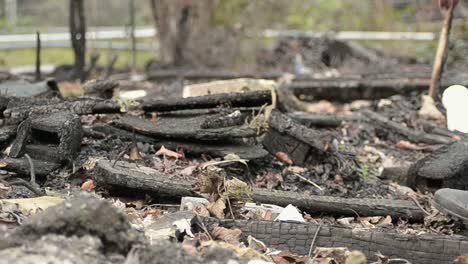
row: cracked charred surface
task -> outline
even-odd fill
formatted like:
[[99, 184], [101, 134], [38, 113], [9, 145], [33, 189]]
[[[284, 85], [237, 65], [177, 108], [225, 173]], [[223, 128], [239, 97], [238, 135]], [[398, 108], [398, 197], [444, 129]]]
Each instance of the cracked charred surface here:
[[[421, 235], [413, 235], [401, 234], [385, 230], [374, 230], [354, 229], [336, 226], [326, 226], [322, 225], [318, 233], [315, 243], [315, 247], [347, 247], [354, 250], [359, 250], [368, 256], [373, 256], [379, 252], [391, 258], [403, 258], [408, 260], [413, 263], [425, 263], [432, 264], [447, 263], [452, 263], [455, 258], [468, 252], [468, 238], [463, 236]], [[282, 250], [290, 250], [295, 253], [303, 255], [307, 255], [319, 225], [315, 224], [305, 224], [267, 221], [221, 220], [221, 225], [228, 228], [235, 227], [242, 229], [242, 238], [245, 239], [250, 235], [262, 241], [268, 246]], [[202, 221], [207, 225], [218, 221], [210, 218], [204, 218]]]

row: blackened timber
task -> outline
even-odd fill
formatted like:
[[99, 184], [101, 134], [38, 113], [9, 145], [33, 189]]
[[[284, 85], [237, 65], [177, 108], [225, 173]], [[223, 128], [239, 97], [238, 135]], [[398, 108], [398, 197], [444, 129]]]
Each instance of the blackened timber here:
[[113, 124], [118, 127], [152, 137], [162, 139], [166, 138], [187, 140], [188, 139], [211, 141], [223, 140], [235, 138], [255, 137], [257, 132], [254, 129], [241, 127], [234, 127], [211, 129], [202, 129], [201, 124], [210, 116], [201, 116], [178, 118], [173, 118], [165, 117], [159, 119], [154, 123], [146, 119], [128, 116], [114, 120]]
[[331, 134], [325, 133], [315, 129], [310, 128], [299, 123], [295, 121], [291, 118], [284, 114], [276, 110], [271, 112], [269, 120], [269, 126], [277, 131], [281, 134], [285, 134], [289, 136], [293, 137], [303, 142], [320, 151], [325, 152], [325, 146], [327, 142], [331, 142]]
[[[215, 157], [223, 157], [231, 153], [234, 153], [243, 159], [252, 160], [265, 158], [269, 153], [263, 149], [261, 145], [249, 145], [244, 143], [225, 141], [221, 143], [205, 142], [196, 141], [192, 140], [188, 141], [178, 140], [161, 140], [138, 134], [133, 135], [132, 132], [107, 125], [99, 124], [92, 127], [90, 132], [89, 130], [87, 135], [92, 135], [92, 132], [101, 133], [105, 135], [111, 135], [126, 141], [131, 141], [135, 138], [136, 142], [148, 143], [152, 144], [156, 150], [162, 146], [171, 149], [176, 149], [180, 146], [186, 155], [192, 155], [197, 156], [205, 154]], [[100, 134], [95, 136], [101, 136]]]
[[[260, 203], [276, 204], [282, 206], [292, 204], [297, 207], [308, 212], [318, 214], [328, 214], [342, 216], [352, 216], [357, 214], [361, 216], [385, 216], [400, 217], [413, 220], [419, 220], [423, 219], [424, 213], [415, 205], [413, 201], [401, 200], [379, 199], [341, 198], [339, 197], [306, 195], [293, 192], [279, 191], [274, 192], [264, 189], [254, 188], [253, 193], [249, 193], [245, 194], [245, 199]], [[135, 164], [124, 162], [117, 162], [111, 161], [101, 160], [97, 162], [95, 177], [95, 181], [98, 185], [105, 186], [110, 186], [134, 190], [138, 190], [150, 194], [167, 195], [174, 198], [180, 198], [184, 196], [192, 196], [196, 194], [191, 190], [195, 182], [183, 181], [178, 181], [170, 178], [156, 170], [138, 168]]]
[[450, 137], [432, 134], [429, 134], [423, 131], [418, 131], [401, 125], [391, 120], [384, 116], [372, 111], [368, 110], [363, 110], [362, 112], [364, 116], [368, 118], [375, 125], [384, 129], [390, 130], [405, 137], [410, 141], [417, 143], [436, 144], [446, 144], [455, 141]]
[[254, 91], [242, 93], [219, 94], [195, 97], [182, 98], [167, 100], [145, 101], [142, 106], [144, 111], [149, 112], [154, 111], [159, 112], [189, 109], [212, 108], [220, 106], [241, 107], [249, 107], [260, 106], [271, 103], [271, 91]]
[[[6, 158], [2, 160], [5, 165], [2, 169], [8, 171], [14, 172], [20, 175], [26, 176], [30, 176], [30, 165], [26, 157], [21, 158]], [[60, 166], [59, 164], [52, 162], [38, 160], [32, 159], [34, 166], [34, 170], [36, 175], [41, 176], [45, 176]]]

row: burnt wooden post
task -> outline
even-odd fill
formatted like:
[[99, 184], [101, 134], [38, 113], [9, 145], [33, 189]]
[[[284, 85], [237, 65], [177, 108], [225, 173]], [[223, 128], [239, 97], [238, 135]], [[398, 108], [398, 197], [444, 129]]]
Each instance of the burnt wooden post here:
[[71, 36], [71, 42], [74, 53], [74, 77], [80, 78], [81, 81], [84, 81], [86, 76], [85, 67], [86, 37], [85, 38], [86, 31], [86, 24], [84, 10], [84, 0], [70, 0], [70, 5], [69, 24]]
[[42, 80], [41, 79], [41, 44], [40, 33], [38, 30], [36, 33], [36, 62], [35, 77], [36, 81]]

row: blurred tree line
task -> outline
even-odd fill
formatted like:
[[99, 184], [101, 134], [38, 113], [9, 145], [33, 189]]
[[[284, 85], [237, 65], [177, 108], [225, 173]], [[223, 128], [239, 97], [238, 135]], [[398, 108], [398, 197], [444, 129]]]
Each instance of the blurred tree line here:
[[[415, 30], [421, 26], [418, 21], [425, 21], [440, 17], [434, 0], [367, 0], [363, 1], [347, 0], [263, 0], [259, 1], [241, 0], [192, 0], [192, 2], [209, 2], [211, 9], [211, 14], [215, 22], [231, 26], [245, 26], [258, 25], [270, 28], [288, 28], [314, 30]], [[18, 12], [17, 26], [67, 27], [68, 1], [47, 0], [16, 0]], [[108, 26], [123, 25], [128, 23], [128, 0], [86, 0], [85, 8], [89, 26]], [[136, 0], [136, 25], [150, 25], [152, 20], [152, 15], [146, 0]], [[6, 0], [0, 0], [0, 18], [4, 18]]]

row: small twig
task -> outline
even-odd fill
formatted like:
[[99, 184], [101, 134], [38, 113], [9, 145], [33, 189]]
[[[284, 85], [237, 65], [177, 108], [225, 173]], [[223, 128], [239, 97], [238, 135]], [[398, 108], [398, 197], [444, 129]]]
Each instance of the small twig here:
[[325, 190], [317, 184], [302, 176], [298, 174], [294, 174], [294, 175], [303, 180], [314, 186], [320, 190], [321, 191]]
[[[232, 208], [229, 197], [230, 196], [226, 195], [228, 205], [231, 215], [232, 219], [235, 219]], [[226, 183], [226, 178], [224, 177], [223, 182], [224, 187]], [[219, 193], [219, 190], [218, 191]]]
[[417, 206], [417, 207], [421, 210], [428, 216], [432, 215], [424, 209], [420, 204], [414, 197], [408, 196]]
[[31, 158], [28, 154], [23, 155], [26, 157], [29, 163], [30, 167], [30, 181], [32, 184], [36, 184], [36, 181], [35, 168]]
[[202, 223], [204, 222], [200, 220], [198, 215], [196, 216], [198, 219], [198, 221], [196, 221], [198, 226], [206, 233], [210, 240], [214, 240], [213, 239], [211, 235], [208, 231], [204, 223]]
[[318, 235], [322, 225], [321, 221], [319, 225], [320, 226], [318, 226], [311, 243], [309, 250], [308, 256], [310, 257], [313, 251], [314, 246]]
[[116, 163], [120, 160], [131, 147], [131, 145], [129, 145], [129, 146], [117, 155], [117, 156], [112, 166], [113, 167], [115, 167]]

